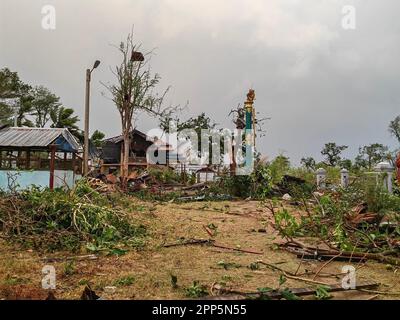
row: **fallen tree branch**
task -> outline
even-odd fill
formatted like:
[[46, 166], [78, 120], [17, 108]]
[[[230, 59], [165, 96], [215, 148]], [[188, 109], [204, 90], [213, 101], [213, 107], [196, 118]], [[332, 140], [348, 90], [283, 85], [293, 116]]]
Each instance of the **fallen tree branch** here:
[[224, 249], [236, 251], [245, 253], [261, 255], [264, 253], [262, 252], [260, 252], [248, 250], [236, 248], [229, 247], [222, 245], [214, 243], [211, 245], [214, 246], [214, 247]]
[[164, 245], [163, 247], [167, 248], [179, 246], [192, 245], [207, 245], [222, 249], [230, 250], [235, 251], [252, 254], [262, 255], [264, 253], [250, 250], [243, 249], [230, 247], [220, 244], [215, 243], [214, 240], [210, 239], [207, 240], [203, 239], [191, 239], [186, 241], [177, 243]]
[[294, 241], [290, 241], [280, 246], [285, 248], [290, 247], [304, 250], [311, 255], [315, 255], [317, 258], [319, 255], [324, 256], [337, 256], [338, 259], [342, 257], [352, 259], [352, 260], [357, 259], [366, 259], [373, 260], [384, 263], [399, 266], [400, 264], [400, 259], [399, 259], [382, 254], [366, 253], [362, 253], [342, 251], [327, 249], [321, 249], [319, 248], [306, 246], [298, 242]]
[[185, 241], [171, 244], [167, 244], [163, 246], [163, 247], [167, 248], [180, 246], [193, 245], [203, 245], [212, 243], [212, 240], [198, 239], [190, 239]]
[[[275, 290], [268, 292], [264, 293], [256, 292], [243, 292], [231, 290], [224, 290], [225, 295], [215, 296], [210, 296], [201, 299], [204, 300], [246, 300], [250, 298], [255, 299], [265, 298], [276, 299], [280, 299], [284, 298], [284, 290]], [[357, 285], [355, 289], [345, 289], [340, 285], [326, 285], [327, 292], [342, 292], [358, 290], [360, 291], [364, 291], [364, 289], [373, 288], [378, 286], [378, 284], [374, 282], [368, 282]], [[316, 291], [314, 288], [291, 288], [285, 290], [288, 290], [292, 293], [297, 296], [305, 296], [314, 295]]]
[[380, 291], [365, 289], [357, 289], [357, 290], [368, 293], [376, 294], [381, 295], [385, 295], [400, 296], [400, 292], [388, 292]]

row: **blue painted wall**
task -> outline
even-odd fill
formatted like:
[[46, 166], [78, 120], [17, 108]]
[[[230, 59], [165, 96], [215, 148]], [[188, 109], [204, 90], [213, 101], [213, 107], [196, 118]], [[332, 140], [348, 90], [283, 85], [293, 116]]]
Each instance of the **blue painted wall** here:
[[[26, 171], [4, 170], [0, 170], [0, 189], [8, 191], [8, 173], [17, 174], [16, 184], [18, 185], [18, 190], [22, 190], [34, 185], [41, 187], [49, 187], [50, 171]], [[82, 177], [79, 175], [74, 175], [72, 171], [68, 170], [55, 170], [54, 187], [63, 187], [66, 183], [70, 188], [75, 185], [76, 181]]]

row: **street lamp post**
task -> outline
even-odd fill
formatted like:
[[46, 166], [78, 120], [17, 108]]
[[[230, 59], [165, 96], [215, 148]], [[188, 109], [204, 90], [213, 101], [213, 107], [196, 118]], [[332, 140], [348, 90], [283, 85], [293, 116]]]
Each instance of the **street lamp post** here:
[[95, 68], [96, 68], [100, 65], [100, 61], [96, 60], [92, 69], [87, 69], [86, 72], [86, 87], [85, 108], [85, 113], [84, 134], [84, 144], [83, 175], [86, 176], [89, 172], [89, 168], [88, 164], [89, 158], [89, 114], [90, 108], [89, 110], [90, 100], [90, 88], [91, 74]]

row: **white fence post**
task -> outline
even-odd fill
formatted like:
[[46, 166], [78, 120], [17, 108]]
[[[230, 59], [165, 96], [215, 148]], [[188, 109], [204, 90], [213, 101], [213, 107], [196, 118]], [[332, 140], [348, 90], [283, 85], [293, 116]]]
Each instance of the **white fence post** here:
[[389, 192], [387, 193], [393, 194], [393, 183], [392, 183], [394, 168], [389, 162], [381, 162], [375, 167], [375, 171], [380, 175], [385, 174], [384, 176], [383, 183], [384, 188]]
[[321, 168], [320, 168], [316, 171], [317, 187], [318, 189], [323, 190], [326, 188], [326, 179], [327, 171], [325, 169]]
[[341, 187], [343, 188], [347, 188], [349, 185], [349, 171], [347, 169], [343, 168], [341, 171]]

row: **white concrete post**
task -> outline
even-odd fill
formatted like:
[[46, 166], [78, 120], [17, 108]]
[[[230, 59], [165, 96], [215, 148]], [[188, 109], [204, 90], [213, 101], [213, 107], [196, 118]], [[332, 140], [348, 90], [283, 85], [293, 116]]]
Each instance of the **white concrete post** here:
[[323, 168], [319, 168], [316, 172], [317, 184], [317, 188], [321, 190], [325, 189], [326, 187], [326, 177], [327, 171], [324, 169]]
[[347, 169], [343, 168], [341, 171], [341, 187], [343, 188], [347, 188], [349, 185], [349, 171]]
[[389, 172], [387, 172], [387, 189], [389, 194], [393, 194], [393, 183], [392, 185], [393, 177], [393, 171]]
[[392, 183], [394, 168], [389, 162], [381, 162], [375, 167], [375, 171], [377, 171], [380, 175], [385, 174], [383, 181], [383, 185], [386, 190], [391, 194], [393, 193], [393, 185]]

